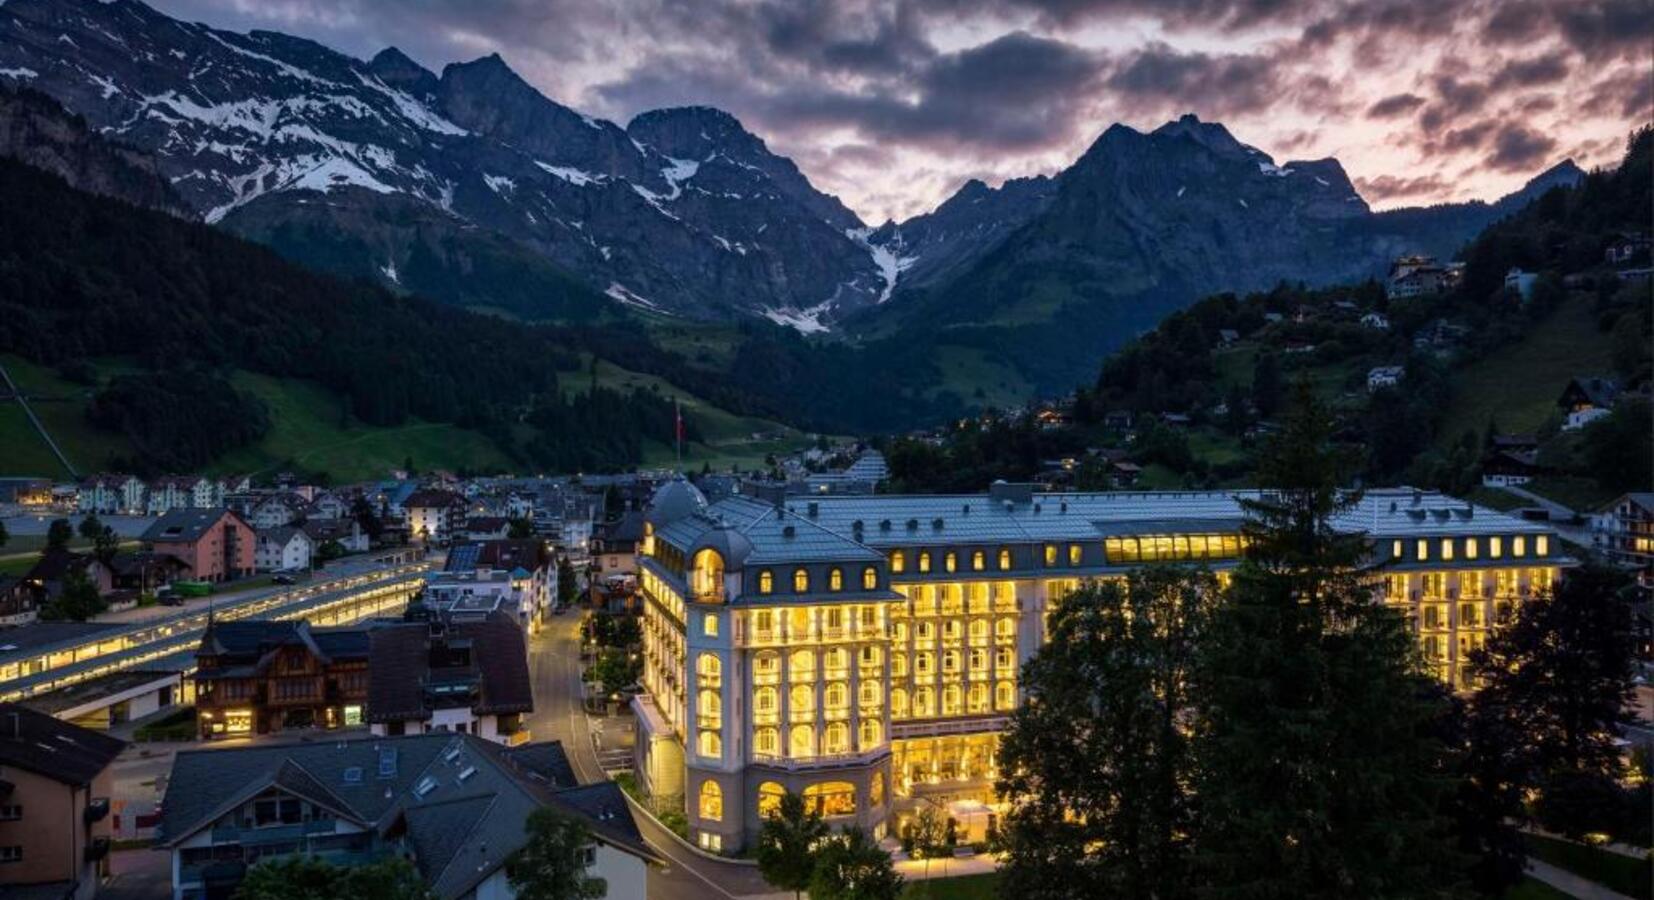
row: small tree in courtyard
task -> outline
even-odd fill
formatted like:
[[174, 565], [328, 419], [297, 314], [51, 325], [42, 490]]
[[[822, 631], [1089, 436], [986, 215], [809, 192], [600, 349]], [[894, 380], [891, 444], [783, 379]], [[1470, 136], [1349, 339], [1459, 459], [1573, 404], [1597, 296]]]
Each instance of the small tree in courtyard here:
[[817, 845], [826, 835], [828, 830], [818, 810], [810, 809], [801, 795], [789, 792], [780, 799], [779, 806], [766, 817], [760, 832], [756, 854], [760, 872], [769, 883], [780, 889], [793, 891], [796, 896], [809, 887], [815, 867]]
[[825, 839], [819, 847], [813, 873], [808, 884], [811, 900], [898, 900], [903, 891], [903, 879], [895, 872], [889, 854], [877, 845], [863, 829], [852, 827]]
[[582, 821], [550, 807], [540, 807], [531, 814], [526, 823], [528, 839], [506, 862], [508, 881], [519, 900], [595, 900], [606, 895], [607, 889], [605, 880], [587, 875], [586, 851], [593, 844], [589, 829]]

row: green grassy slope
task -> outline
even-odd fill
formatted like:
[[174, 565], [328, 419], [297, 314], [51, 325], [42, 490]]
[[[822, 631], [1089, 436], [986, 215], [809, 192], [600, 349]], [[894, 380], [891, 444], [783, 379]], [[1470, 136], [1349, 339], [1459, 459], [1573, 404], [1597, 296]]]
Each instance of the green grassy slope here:
[[1466, 430], [1483, 430], [1492, 416], [1503, 432], [1532, 432], [1556, 410], [1555, 401], [1572, 376], [1611, 372], [1611, 342], [1597, 327], [1589, 299], [1575, 295], [1558, 307], [1551, 317], [1519, 341], [1505, 347], [1453, 374], [1454, 390], [1438, 443], [1451, 444]]
[[[684, 449], [683, 462], [686, 468], [708, 465], [719, 471], [733, 465], [745, 468], [760, 466], [767, 454], [791, 452], [807, 442], [807, 435], [797, 429], [763, 418], [733, 414], [677, 387], [659, 377], [626, 369], [605, 360], [598, 360], [595, 380], [598, 387], [622, 391], [638, 390], [652, 391], [681, 400], [684, 419], [697, 430], [702, 440], [690, 442]], [[671, 434], [664, 434], [644, 442], [644, 466], [670, 466], [677, 460]], [[567, 396], [583, 395], [589, 392], [593, 382], [590, 357], [586, 357], [581, 372], [560, 373], [561, 388]]]

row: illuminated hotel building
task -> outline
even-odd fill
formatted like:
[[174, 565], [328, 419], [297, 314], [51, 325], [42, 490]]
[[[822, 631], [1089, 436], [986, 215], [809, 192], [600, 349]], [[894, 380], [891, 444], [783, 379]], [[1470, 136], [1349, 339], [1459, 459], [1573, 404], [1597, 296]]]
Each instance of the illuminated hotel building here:
[[[882, 836], [922, 803], [959, 818], [985, 817], [993, 807], [998, 739], [1022, 696], [1018, 672], [1046, 639], [1047, 612], [1085, 580], [1115, 576], [1148, 562], [1183, 561], [1226, 572], [1240, 559], [1242, 514], [1237, 493], [1034, 493], [1030, 486], [995, 483], [986, 494], [963, 496], [872, 495], [791, 498], [781, 507], [736, 495], [709, 506], [690, 484], [678, 480], [661, 487], [649, 510], [641, 566], [645, 696], [637, 701], [636, 771], [656, 798], [682, 796], [693, 840], [709, 851], [734, 852], [755, 839], [763, 817], [786, 791], [801, 793], [835, 824], [858, 824]], [[1377, 596], [1408, 611], [1418, 629], [1425, 657], [1441, 678], [1463, 687], [1469, 651], [1483, 642], [1490, 623], [1521, 598], [1551, 583], [1564, 560], [1549, 529], [1440, 495], [1403, 490], [1375, 490], [1335, 521], [1338, 528], [1365, 534], [1372, 548]]]

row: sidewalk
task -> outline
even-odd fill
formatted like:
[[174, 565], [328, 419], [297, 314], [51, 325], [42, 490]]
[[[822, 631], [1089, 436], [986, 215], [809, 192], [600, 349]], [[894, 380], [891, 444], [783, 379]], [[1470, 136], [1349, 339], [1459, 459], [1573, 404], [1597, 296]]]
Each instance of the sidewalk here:
[[1633, 899], [1573, 873], [1559, 868], [1537, 859], [1530, 857], [1527, 862], [1527, 873], [1536, 879], [1580, 900], [1633, 900]]

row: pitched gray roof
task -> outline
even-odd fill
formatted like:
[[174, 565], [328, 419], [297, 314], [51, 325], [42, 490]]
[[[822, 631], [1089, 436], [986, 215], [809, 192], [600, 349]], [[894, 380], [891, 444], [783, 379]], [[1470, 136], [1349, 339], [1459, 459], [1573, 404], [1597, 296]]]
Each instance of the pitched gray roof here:
[[159, 518], [142, 534], [142, 540], [149, 542], [172, 542], [197, 540], [224, 516], [239, 518], [231, 510], [221, 507], [209, 508], [188, 508], [171, 510]]
[[[599, 840], [646, 859], [656, 858], [643, 844], [622, 798], [618, 816], [603, 784], [562, 792], [523, 771], [513, 760], [511, 751], [471, 735], [433, 734], [305, 744], [184, 751], [176, 754], [156, 838], [164, 846], [175, 846], [267, 788], [274, 787], [329, 805], [342, 804], [341, 813], [384, 830], [401, 821], [415, 849], [417, 866], [439, 898], [464, 896], [502, 864], [525, 840], [524, 823], [533, 810], [549, 803], [583, 818]], [[389, 774], [381, 776], [381, 758], [390, 759]], [[553, 752], [540, 747], [533, 755], [543, 757]]]

